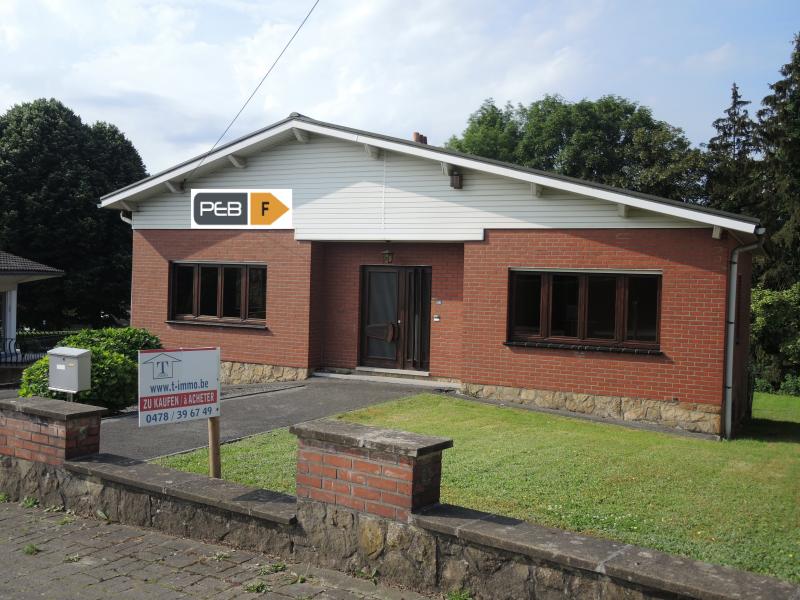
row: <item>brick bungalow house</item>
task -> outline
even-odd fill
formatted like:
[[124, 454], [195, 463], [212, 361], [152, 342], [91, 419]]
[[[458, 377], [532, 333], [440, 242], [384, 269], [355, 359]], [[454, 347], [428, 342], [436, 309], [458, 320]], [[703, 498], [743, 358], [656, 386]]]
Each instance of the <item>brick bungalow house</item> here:
[[158, 334], [166, 346], [220, 345], [224, 378], [231, 382], [305, 378], [315, 370], [413, 375], [458, 384], [466, 393], [616, 419], [659, 423], [694, 431], [730, 436], [751, 408], [747, 365], [751, 258], [763, 232], [758, 220], [432, 147], [418, 134], [410, 141], [325, 123], [294, 113], [289, 118], [103, 197], [100, 206], [118, 211], [133, 226], [132, 323]]

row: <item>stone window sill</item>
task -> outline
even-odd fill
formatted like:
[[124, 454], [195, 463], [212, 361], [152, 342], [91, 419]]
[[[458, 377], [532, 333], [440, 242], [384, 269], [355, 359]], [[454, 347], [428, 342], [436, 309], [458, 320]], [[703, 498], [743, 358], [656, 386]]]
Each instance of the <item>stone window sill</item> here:
[[220, 321], [185, 320], [184, 320], [166, 320], [165, 323], [172, 325], [184, 325], [191, 326], [214, 327], [252, 329], [265, 331], [269, 328], [264, 324], [248, 323], [224, 322]]
[[660, 349], [654, 348], [640, 348], [620, 346], [614, 346], [592, 345], [576, 343], [553, 342], [543, 341], [506, 341], [503, 345], [511, 347], [540, 348], [595, 352], [602, 352], [660, 356], [664, 354]]

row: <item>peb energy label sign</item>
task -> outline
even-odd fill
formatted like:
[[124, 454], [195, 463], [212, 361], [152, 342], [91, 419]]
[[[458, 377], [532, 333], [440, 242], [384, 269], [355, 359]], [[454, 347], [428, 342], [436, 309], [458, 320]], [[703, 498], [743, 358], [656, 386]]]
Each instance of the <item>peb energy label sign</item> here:
[[220, 393], [219, 378], [220, 352], [219, 348], [196, 348], [198, 349], [154, 350], [143, 350], [139, 352], [139, 427], [170, 423], [175, 423], [220, 416]]
[[202, 229], [292, 229], [292, 189], [262, 189], [258, 190], [238, 189], [196, 189], [191, 192], [191, 227]]

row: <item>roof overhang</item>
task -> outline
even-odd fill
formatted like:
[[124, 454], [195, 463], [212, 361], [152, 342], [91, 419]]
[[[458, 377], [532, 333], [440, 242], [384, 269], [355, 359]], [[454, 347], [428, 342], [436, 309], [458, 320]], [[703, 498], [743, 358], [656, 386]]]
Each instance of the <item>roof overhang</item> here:
[[11, 271], [2, 271], [0, 274], [0, 291], [8, 291], [15, 288], [19, 284], [63, 276], [63, 273], [36, 273], [20, 271], [19, 272]]
[[130, 210], [130, 204], [145, 199], [159, 189], [173, 188], [189, 176], [200, 176], [230, 163], [229, 156], [245, 157], [284, 140], [297, 139], [297, 130], [331, 137], [384, 150], [418, 157], [453, 166], [485, 172], [545, 187], [608, 201], [624, 207], [630, 207], [671, 216], [709, 226], [715, 226], [741, 233], [759, 235], [764, 232], [756, 219], [696, 207], [664, 199], [648, 198], [636, 193], [555, 175], [548, 174], [472, 156], [459, 154], [435, 147], [319, 122], [303, 117], [290, 117], [273, 125], [230, 143], [205, 156], [201, 155], [101, 198], [100, 207]]

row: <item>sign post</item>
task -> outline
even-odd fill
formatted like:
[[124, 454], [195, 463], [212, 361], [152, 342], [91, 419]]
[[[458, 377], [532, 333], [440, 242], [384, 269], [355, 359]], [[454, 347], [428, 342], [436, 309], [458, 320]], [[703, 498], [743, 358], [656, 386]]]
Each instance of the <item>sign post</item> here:
[[205, 348], [143, 350], [139, 352], [139, 427], [145, 427], [155, 425], [186, 422], [204, 418], [208, 419], [209, 451], [209, 473], [211, 477], [221, 478], [219, 435], [220, 400], [219, 370], [220, 366], [220, 348]]
[[208, 418], [209, 457], [209, 476], [213, 478], [221, 478], [220, 443], [220, 429], [219, 416]]

